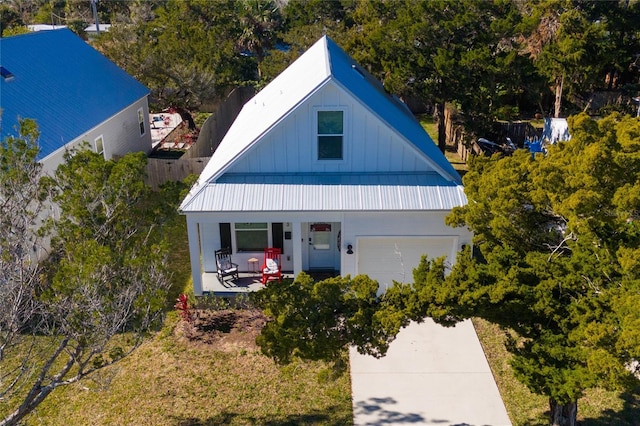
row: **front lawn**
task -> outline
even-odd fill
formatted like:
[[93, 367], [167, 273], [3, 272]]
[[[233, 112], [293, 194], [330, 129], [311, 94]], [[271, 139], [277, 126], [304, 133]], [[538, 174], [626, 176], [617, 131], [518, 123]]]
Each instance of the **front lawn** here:
[[[171, 268], [174, 274], [174, 288], [168, 302], [168, 315], [161, 330], [157, 332], [134, 354], [90, 380], [56, 390], [26, 421], [26, 425], [219, 425], [275, 424], [280, 425], [344, 425], [353, 423], [349, 373], [333, 379], [327, 364], [316, 362], [296, 362], [282, 368], [260, 353], [253, 340], [257, 330], [240, 328], [242, 315], [230, 313], [225, 324], [213, 322], [201, 328], [211, 330], [213, 338], [186, 338], [184, 325], [172, 308], [173, 302], [179, 293], [191, 290], [190, 272], [185, 221], [178, 214], [166, 227], [172, 246]], [[509, 355], [504, 348], [502, 332], [498, 327], [481, 320], [473, 321], [510, 417], [514, 426], [546, 425], [547, 399], [532, 394], [516, 380], [508, 363]], [[579, 401], [579, 417], [583, 426], [626, 425], [640, 425], [640, 393], [624, 396], [596, 388]]]
[[352, 423], [349, 375], [345, 375], [336, 380], [327, 380], [323, 363], [296, 363], [280, 368], [272, 360], [260, 354], [255, 345], [220, 345], [188, 341], [181, 335], [179, 322], [175, 314], [171, 314], [165, 323], [164, 328], [132, 355], [113, 368], [107, 370], [93, 380], [73, 385], [55, 392], [28, 420], [28, 425], [230, 425], [264, 424], [295, 425], [311, 424], [340, 425]]
[[[276, 424], [281, 425], [343, 425], [353, 423], [349, 373], [334, 380], [328, 372], [329, 365], [319, 362], [297, 362], [284, 367], [277, 366], [272, 359], [261, 355], [254, 341], [254, 335], [230, 343], [225, 337], [230, 334], [229, 324], [212, 325], [210, 331], [217, 339], [189, 339], [185, 337], [184, 326], [173, 308], [174, 299], [182, 292], [192, 293], [185, 218], [176, 213], [175, 217], [163, 226], [171, 246], [170, 268], [173, 274], [174, 284], [167, 303], [168, 315], [161, 330], [157, 332], [132, 355], [90, 380], [58, 389], [51, 394], [26, 421], [26, 425], [147, 425], [159, 426]], [[179, 198], [179, 190], [173, 194]]]

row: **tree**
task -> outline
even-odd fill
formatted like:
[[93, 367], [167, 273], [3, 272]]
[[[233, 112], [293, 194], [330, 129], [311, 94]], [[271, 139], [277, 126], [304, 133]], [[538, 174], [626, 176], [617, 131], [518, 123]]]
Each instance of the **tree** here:
[[[2, 235], [2, 258], [13, 262], [13, 270], [3, 268], [1, 317], [2, 325], [0, 363], [2, 378], [0, 391], [7, 404], [0, 425], [16, 425], [58, 387], [74, 383], [124, 358], [138, 347], [147, 333], [158, 324], [165, 306], [169, 279], [166, 269], [166, 251], [158, 225], [161, 217], [153, 207], [151, 190], [142, 181], [146, 160], [144, 154], [129, 154], [116, 161], [105, 161], [101, 155], [89, 151], [69, 152], [53, 178], [43, 178], [41, 187], [32, 171], [28, 181], [20, 170], [40, 169], [35, 159], [38, 151], [32, 132], [18, 139], [9, 139], [5, 147], [19, 147], [2, 156], [2, 182], [6, 182], [5, 188], [17, 197], [39, 200], [38, 194], [49, 194], [59, 215], [50, 217], [44, 230], [51, 232], [51, 254], [45, 262], [35, 262], [31, 255], [33, 228], [40, 224], [35, 210], [26, 212], [29, 223], [6, 226], [8, 230], [27, 228], [25, 232]], [[10, 252], [3, 248], [10, 244], [18, 248]], [[24, 205], [39, 205], [33, 201]], [[3, 195], [4, 199], [9, 199], [9, 193]]]
[[549, 397], [551, 425], [576, 425], [577, 402], [586, 389], [597, 386], [623, 390], [636, 380], [629, 368], [640, 355], [638, 323], [640, 315], [632, 306], [638, 302], [640, 245], [640, 137], [640, 121], [614, 114], [598, 122], [581, 115], [570, 119], [571, 141], [552, 147], [547, 156], [533, 159], [526, 152], [518, 151], [511, 157], [477, 158], [464, 179], [468, 205], [454, 210], [447, 223], [454, 226], [466, 226], [474, 231], [474, 256], [467, 250], [460, 254], [449, 275], [442, 260], [424, 260], [414, 274], [414, 286], [389, 290], [404, 295], [405, 309], [413, 320], [430, 316], [439, 323], [450, 324], [476, 315], [503, 327], [508, 337], [508, 349], [513, 356], [511, 363], [517, 378], [533, 392]]
[[293, 357], [311, 360], [325, 360], [333, 362], [337, 372], [344, 371], [347, 364], [346, 349], [350, 346], [356, 346], [360, 352], [379, 357], [384, 355], [390, 343], [403, 325], [407, 323], [406, 318], [402, 312], [398, 311], [382, 297], [377, 296], [378, 283], [363, 275], [353, 277], [338, 277], [316, 282], [307, 274], [301, 272], [294, 281], [285, 280], [271, 284], [261, 291], [250, 295], [272, 320], [266, 324], [256, 341], [264, 353], [272, 357], [279, 363], [289, 363]]
[[17, 20], [20, 26], [33, 21], [33, 16], [42, 2], [38, 2], [38, 0], [5, 0], [2, 7], [0, 9], [2, 11], [0, 14], [0, 21], [13, 20], [16, 14], [18, 15]]
[[462, 109], [469, 127], [479, 132], [486, 130], [500, 104], [500, 97], [511, 94], [514, 90], [519, 90], [519, 80], [502, 78], [507, 75], [514, 76], [510, 69], [517, 57], [517, 48], [510, 43], [513, 31], [520, 17], [511, 2], [497, 1], [485, 2], [469, 1], [453, 2], [436, 0], [425, 2], [408, 0], [401, 2], [359, 2], [353, 17], [357, 24], [352, 27], [352, 44], [345, 47], [354, 53], [354, 57], [382, 80], [387, 90], [402, 97], [419, 96], [436, 106], [439, 133], [438, 144], [441, 150], [445, 149], [444, 111], [446, 103], [454, 103]]
[[[4, 400], [20, 388], [22, 379], [27, 376], [24, 372], [24, 367], [28, 367], [33, 360], [29, 355], [37, 348], [36, 342], [29, 333], [31, 318], [35, 319], [39, 313], [35, 292], [39, 286], [39, 276], [38, 253], [33, 249], [39, 247], [39, 239], [37, 234], [31, 231], [44, 209], [39, 196], [39, 179], [41, 167], [35, 160], [39, 151], [37, 143], [38, 131], [33, 120], [24, 120], [20, 122], [19, 136], [6, 138], [0, 146], [0, 229], [0, 397]], [[11, 363], [10, 361], [20, 353], [26, 354], [21, 362]]]
[[[616, 105], [616, 109], [632, 114], [636, 113], [635, 105], [623, 102], [640, 94], [640, 32], [633, 23], [640, 21], [640, 2], [633, 2], [622, 1], [618, 2], [589, 2], [585, 4], [590, 21], [598, 22], [602, 26], [604, 35], [603, 42], [599, 45], [600, 53], [598, 57], [602, 69], [596, 76], [599, 90], [618, 90], [624, 101]], [[584, 95], [586, 106], [584, 110], [591, 106], [594, 94], [592, 90]]]
[[11, 32], [7, 30], [12, 30], [17, 27], [19, 28], [24, 27], [24, 24], [20, 17], [18, 13], [7, 5], [1, 4], [0, 7], [0, 37], [7, 36]]
[[579, 93], [582, 89], [592, 89], [603, 74], [603, 68], [608, 61], [603, 55], [605, 51], [605, 27], [598, 18], [589, 15], [589, 2], [575, 2], [567, 0], [548, 0], [537, 3], [526, 3], [531, 7], [522, 13], [530, 16], [521, 28], [529, 26], [529, 30], [524, 30], [525, 37], [524, 50], [531, 56], [541, 75], [546, 76], [555, 91], [554, 117], [560, 117], [563, 94], [571, 95]]
[[115, 24], [96, 41], [96, 47], [104, 54], [134, 77], [150, 88], [161, 107], [176, 106], [194, 110], [207, 101], [222, 97], [240, 84], [254, 79], [255, 68], [250, 58], [238, 54], [236, 47], [241, 31], [237, 15], [237, 3], [232, 1], [191, 0], [187, 1], [169, 0], [153, 10], [154, 20], [135, 19], [129, 24]]
[[238, 46], [242, 52], [247, 52], [255, 57], [257, 64], [257, 74], [258, 80], [262, 80], [262, 74], [261, 65], [268, 51], [274, 48], [277, 41], [277, 32], [282, 23], [282, 16], [278, 7], [273, 0], [244, 0], [240, 5], [240, 18], [241, 32], [238, 42]]

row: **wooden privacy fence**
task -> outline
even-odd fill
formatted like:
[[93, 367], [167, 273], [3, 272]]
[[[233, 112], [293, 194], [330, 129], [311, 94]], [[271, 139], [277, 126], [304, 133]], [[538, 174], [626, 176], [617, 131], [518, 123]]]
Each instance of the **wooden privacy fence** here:
[[192, 174], [200, 175], [209, 160], [210, 157], [198, 157], [200, 158], [176, 159], [170, 159], [148, 158], [147, 167], [147, 175], [146, 182], [156, 191], [163, 184], [169, 181], [180, 181]]
[[446, 144], [448, 146], [452, 146], [456, 150], [462, 161], [466, 163], [470, 155], [477, 155], [481, 153], [479, 146], [474, 142], [474, 137], [468, 134], [463, 125], [462, 122], [457, 119], [455, 111], [451, 108], [447, 106], [444, 113]]
[[[453, 147], [457, 152], [462, 160], [467, 162], [470, 155], [481, 155], [482, 151], [476, 142], [479, 137], [466, 131], [461, 120], [457, 116], [455, 111], [448, 106], [445, 109], [445, 123], [446, 145]], [[534, 128], [529, 122], [519, 122], [497, 122], [493, 123], [493, 130], [488, 134], [482, 136], [493, 142], [501, 144], [505, 142], [508, 136], [516, 146], [520, 148], [524, 147], [524, 143], [527, 138], [541, 137], [542, 130]]]

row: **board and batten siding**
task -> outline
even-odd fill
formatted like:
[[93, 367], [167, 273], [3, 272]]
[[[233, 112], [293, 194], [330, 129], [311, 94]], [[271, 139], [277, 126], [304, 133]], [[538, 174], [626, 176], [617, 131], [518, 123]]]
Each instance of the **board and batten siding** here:
[[[102, 135], [105, 159], [111, 159], [115, 157], [122, 156], [130, 152], [144, 152], [148, 154], [151, 150], [151, 138], [149, 126], [149, 114], [147, 98], [146, 96], [136, 102], [80, 136], [48, 156], [41, 160], [44, 173], [52, 174], [64, 160], [64, 153], [68, 150], [80, 148], [83, 142], [87, 142], [91, 150], [95, 149], [95, 139]], [[143, 109], [143, 116], [145, 120], [145, 133], [141, 136], [138, 120], [138, 109]]]
[[[236, 173], [278, 173], [377, 172], [400, 171], [409, 172], [433, 170], [425, 160], [417, 154], [416, 150], [354, 98], [335, 84], [330, 83], [322, 89], [310, 97], [291, 114], [278, 123], [238, 160], [227, 172]], [[316, 116], [318, 109], [330, 109], [333, 108], [345, 110], [345, 122], [343, 148], [343, 160], [317, 160], [316, 139]]]

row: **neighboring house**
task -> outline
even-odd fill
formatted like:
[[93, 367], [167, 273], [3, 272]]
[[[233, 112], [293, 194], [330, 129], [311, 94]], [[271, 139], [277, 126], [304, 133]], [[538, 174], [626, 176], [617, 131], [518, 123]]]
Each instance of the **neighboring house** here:
[[35, 32], [40, 31], [46, 31], [60, 29], [67, 28], [67, 26], [66, 25], [62, 25], [40, 24], [30, 24], [32, 25], [27, 25], [27, 28], [31, 31]]
[[108, 32], [111, 28], [111, 24], [101, 24], [99, 23], [98, 25], [94, 24], [87, 26], [84, 30], [85, 33], [88, 39], [91, 40], [95, 39], [100, 33]]
[[41, 151], [39, 157], [45, 172], [52, 173], [63, 160], [64, 152], [86, 141], [90, 148], [110, 159], [134, 151], [151, 152], [151, 135], [149, 127], [148, 89], [68, 29], [60, 29], [0, 38], [0, 65], [2, 69], [0, 80], [0, 135], [2, 139], [17, 132], [19, 118], [32, 118], [39, 126]]
[[379, 281], [381, 292], [394, 281], [413, 282], [412, 271], [424, 253], [432, 257], [447, 256], [451, 263], [462, 246], [471, 243], [471, 233], [465, 228], [452, 228], [445, 225], [445, 218], [452, 208], [467, 202], [459, 176], [403, 103], [387, 94], [381, 84], [356, 63], [329, 38], [323, 37], [305, 53], [245, 105], [181, 206], [180, 211], [186, 215], [195, 295], [203, 294], [203, 276], [216, 273], [214, 250], [230, 246], [234, 261], [243, 268], [252, 256], [261, 259], [264, 247], [281, 247], [283, 268], [294, 273], [311, 270], [334, 270], [343, 275], [366, 274]]

